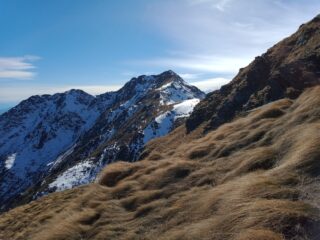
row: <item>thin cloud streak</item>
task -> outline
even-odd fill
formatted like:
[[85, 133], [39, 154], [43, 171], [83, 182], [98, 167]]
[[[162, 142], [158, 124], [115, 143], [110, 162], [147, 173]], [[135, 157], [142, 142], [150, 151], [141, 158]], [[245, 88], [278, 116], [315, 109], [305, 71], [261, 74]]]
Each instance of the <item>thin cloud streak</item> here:
[[[176, 50], [179, 49], [185, 52], [200, 52], [202, 53], [234, 56], [238, 57], [244, 54], [254, 56], [262, 53], [273, 44], [292, 33], [304, 22], [309, 20], [319, 13], [320, 2], [316, 0], [312, 0], [307, 4], [303, 1], [269, 0], [191, 0], [187, 1], [183, 0], [177, 0], [175, 1], [163, 1], [153, 3], [153, 8], [147, 12], [150, 23], [154, 27], [174, 43], [176, 43]], [[160, 16], [155, 11], [161, 12]]]
[[189, 0], [190, 5], [192, 6], [202, 4], [208, 4], [220, 11], [225, 11], [225, 9], [228, 3], [232, 1], [233, 0]]
[[28, 80], [32, 79], [36, 76], [36, 72], [34, 72], [35, 67], [36, 68], [33, 64], [33, 62], [38, 60], [41, 58], [37, 56], [30, 56], [26, 55], [28, 56], [18, 57], [0, 57], [0, 79], [7, 79], [24, 80]]
[[206, 56], [196, 55], [192, 57], [183, 56], [179, 57], [172, 57], [158, 58], [142, 60], [133, 60], [128, 62], [129, 64], [134, 65], [154, 67], [158, 67], [172, 69], [178, 69], [194, 71], [198, 71], [210, 73], [229, 74], [234, 74], [238, 72], [239, 68], [244, 67], [249, 64], [252, 59], [248, 57], [235, 57], [213, 56]]
[[[186, 54], [194, 54], [215, 56], [211, 61], [194, 58], [194, 61], [182, 59], [173, 59], [170, 55], [163, 55], [158, 58], [150, 59], [150, 65], [157, 66], [167, 66], [171, 63], [178, 67], [182, 67], [185, 69], [221, 73], [219, 72], [235, 73], [240, 67], [244, 67], [254, 59], [254, 57], [263, 53], [274, 44], [296, 31], [301, 24], [312, 19], [318, 12], [320, 8], [320, 1], [312, 0], [307, 4], [303, 1], [269, 0], [188, 0], [189, 1], [182, 0], [153, 2], [147, 14], [149, 24], [171, 42], [173, 46], [167, 50], [182, 52]], [[161, 12], [160, 16], [157, 12]]]
[[[300, 24], [309, 20], [316, 15], [320, 5], [319, 1], [311, 0], [313, 4], [307, 4], [297, 1], [273, 0], [191, 0], [179, 0], [173, 1], [150, 2], [150, 7], [146, 14], [149, 24], [172, 43], [172, 47], [160, 55], [145, 59], [129, 59], [128, 63], [135, 66], [165, 69], [174, 69], [180, 72], [212, 74], [216, 77], [224, 77], [236, 74], [240, 68], [247, 66], [256, 56], [260, 55], [277, 42], [295, 32]], [[161, 15], [155, 13], [161, 11]]]

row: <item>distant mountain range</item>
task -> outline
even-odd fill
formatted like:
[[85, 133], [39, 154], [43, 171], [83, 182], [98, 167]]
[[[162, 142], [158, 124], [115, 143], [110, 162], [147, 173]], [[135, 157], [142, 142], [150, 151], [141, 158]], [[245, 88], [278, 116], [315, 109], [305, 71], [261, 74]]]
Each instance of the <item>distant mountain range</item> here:
[[188, 84], [171, 70], [158, 75], [142, 76], [132, 79], [119, 90], [115, 92], [110, 92], [94, 97], [80, 90], [73, 90], [52, 95], [33, 96], [0, 116], [0, 204], [2, 209], [6, 209], [16, 202], [27, 201], [51, 192], [64, 190], [83, 184], [90, 183], [105, 165], [118, 160], [133, 161], [137, 160], [144, 145], [152, 139], [165, 135], [178, 126], [190, 115], [195, 105], [206, 95], [195, 87]]

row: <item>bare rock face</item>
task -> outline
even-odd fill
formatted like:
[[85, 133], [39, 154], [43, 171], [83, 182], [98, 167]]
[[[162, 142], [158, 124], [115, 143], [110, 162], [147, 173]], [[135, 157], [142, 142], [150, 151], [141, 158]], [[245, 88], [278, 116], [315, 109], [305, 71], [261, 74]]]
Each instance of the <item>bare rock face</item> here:
[[310, 22], [301, 26], [296, 33], [280, 42], [270, 49], [260, 57], [256, 57], [254, 61], [248, 66], [240, 70], [236, 77], [228, 84], [224, 86], [219, 90], [212, 92], [202, 101], [197, 106], [186, 123], [188, 133], [193, 130], [203, 123], [207, 124], [205, 130], [214, 129], [235, 117], [238, 113], [252, 109], [273, 101], [286, 97], [293, 99], [299, 96], [304, 89], [310, 87], [320, 84], [320, 17], [318, 16]]

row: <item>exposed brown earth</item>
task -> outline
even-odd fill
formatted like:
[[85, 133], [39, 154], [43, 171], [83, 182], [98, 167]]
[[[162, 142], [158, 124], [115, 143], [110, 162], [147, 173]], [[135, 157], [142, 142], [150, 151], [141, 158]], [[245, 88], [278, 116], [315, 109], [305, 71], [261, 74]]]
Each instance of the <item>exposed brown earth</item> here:
[[175, 147], [175, 151], [163, 151], [156, 154], [152, 153], [142, 161], [135, 163], [118, 162], [107, 167], [101, 174], [97, 183], [59, 193], [55, 193], [26, 205], [19, 207], [0, 216], [0, 238], [7, 239], [170, 239], [319, 239], [320, 235], [320, 187], [320, 86], [306, 91], [296, 100], [283, 99], [254, 110], [244, 117], [222, 126], [203, 137]]

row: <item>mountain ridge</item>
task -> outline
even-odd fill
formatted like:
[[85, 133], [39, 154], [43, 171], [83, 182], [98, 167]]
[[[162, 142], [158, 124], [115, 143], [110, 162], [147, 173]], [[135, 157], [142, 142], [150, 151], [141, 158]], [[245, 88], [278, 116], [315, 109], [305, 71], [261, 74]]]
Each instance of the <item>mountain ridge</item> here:
[[[146, 122], [151, 121], [163, 113], [174, 108], [175, 104], [194, 98], [203, 98], [204, 94], [196, 88], [190, 86], [172, 71], [167, 71], [157, 75], [147, 76], [143, 75], [132, 79], [116, 92], [109, 92], [101, 95], [93, 96], [81, 90], [74, 89], [61, 93], [50, 95], [32, 96], [7, 112], [0, 116], [0, 123], [3, 127], [0, 142], [0, 156], [3, 160], [2, 175], [0, 182], [0, 204], [5, 209], [8, 202], [8, 197], [13, 198], [12, 202], [19, 202], [21, 197], [16, 196], [27, 190], [28, 186], [34, 185], [32, 189], [34, 195], [30, 195], [31, 188], [22, 195], [22, 199], [27, 195], [30, 200], [52, 191], [65, 189], [92, 181], [99, 170], [109, 162], [117, 160], [116, 154], [121, 156], [121, 152], [127, 152], [127, 161], [132, 161], [138, 157], [140, 150], [147, 141], [139, 143], [133, 153], [133, 147], [127, 146], [132, 141], [139, 141], [143, 135], [143, 128], [136, 115], [146, 118]], [[65, 172], [64, 178], [74, 174], [78, 175], [77, 180], [62, 187], [61, 171]], [[173, 119], [164, 133], [157, 133], [148, 140], [167, 133], [172, 130], [176, 121]], [[53, 176], [60, 177], [55, 186], [49, 181], [54, 181]], [[110, 155], [110, 159], [101, 159], [102, 154]], [[150, 106], [149, 113], [140, 106], [147, 107], [147, 102]], [[36, 187], [43, 189], [45, 184], [47, 190], [36, 191]], [[7, 160], [12, 163], [10, 168], [6, 167]], [[26, 173], [29, 181], [22, 181]], [[109, 148], [110, 153], [105, 153], [105, 147]], [[93, 148], [96, 156], [90, 156], [93, 152]], [[10, 189], [10, 194], [4, 189]], [[189, 104], [191, 108], [196, 104]], [[154, 126], [154, 131], [159, 126]], [[134, 135], [129, 135], [130, 130]], [[113, 135], [113, 140], [108, 141]], [[101, 153], [96, 149], [101, 148]], [[77, 153], [76, 158], [73, 152]], [[67, 155], [72, 155], [67, 159]]]

